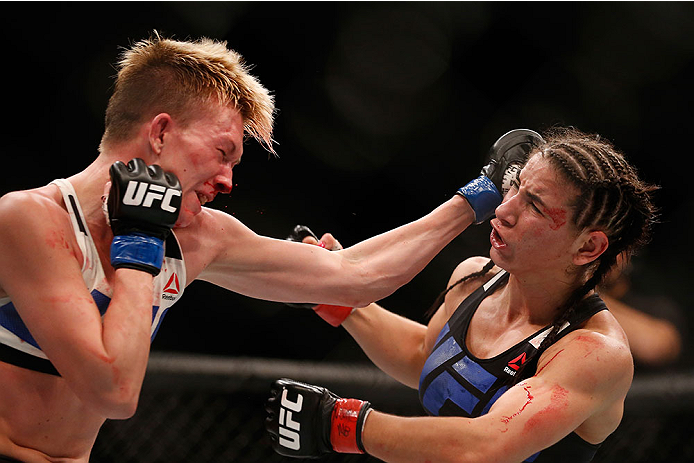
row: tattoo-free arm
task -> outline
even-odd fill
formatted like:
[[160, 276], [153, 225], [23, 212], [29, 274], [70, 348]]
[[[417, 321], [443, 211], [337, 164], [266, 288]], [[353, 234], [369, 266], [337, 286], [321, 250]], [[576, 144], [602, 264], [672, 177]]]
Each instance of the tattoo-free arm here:
[[[565, 338], [546, 353], [541, 360], [537, 375], [514, 386], [500, 397], [487, 414], [477, 418], [435, 417], [399, 417], [374, 411], [367, 418], [363, 435], [363, 442], [368, 453], [387, 462], [519, 462], [557, 442], [590, 419], [601, 420], [600, 414], [612, 414], [614, 409], [621, 410], [621, 406], [631, 381], [632, 369], [631, 358], [626, 347], [595, 333], [572, 333], [571, 339]], [[612, 428], [602, 433], [607, 436], [618, 422], [609, 416], [596, 427]]]
[[217, 211], [210, 211], [202, 218], [204, 233], [208, 235], [203, 244], [213, 250], [208, 262], [199, 264], [199, 278], [252, 297], [285, 302], [308, 302], [360, 307], [387, 296], [409, 281], [429, 263], [431, 259], [473, 221], [473, 211], [465, 200], [457, 195], [422, 218], [339, 251], [330, 251], [317, 247], [256, 235], [231, 216]]

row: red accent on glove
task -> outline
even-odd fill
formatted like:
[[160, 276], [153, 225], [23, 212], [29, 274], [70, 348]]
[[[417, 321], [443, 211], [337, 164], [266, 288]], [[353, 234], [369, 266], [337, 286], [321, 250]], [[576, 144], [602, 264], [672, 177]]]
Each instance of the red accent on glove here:
[[331, 305], [321, 304], [314, 307], [313, 310], [324, 320], [334, 327], [340, 326], [345, 319], [350, 315], [353, 309], [352, 307], [337, 306]]
[[359, 447], [357, 443], [357, 423], [360, 410], [366, 402], [356, 399], [347, 399], [341, 398], [336, 401], [331, 418], [331, 424], [330, 441], [333, 447], [334, 451], [344, 453], [365, 453]]

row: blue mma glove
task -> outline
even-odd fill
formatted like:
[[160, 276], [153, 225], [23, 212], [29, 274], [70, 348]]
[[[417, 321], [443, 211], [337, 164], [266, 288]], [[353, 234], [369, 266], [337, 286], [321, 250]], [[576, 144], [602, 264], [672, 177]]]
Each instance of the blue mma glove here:
[[539, 134], [529, 129], [517, 129], [508, 132], [498, 139], [490, 149], [488, 156], [490, 161], [482, 168], [480, 176], [458, 190], [457, 193], [466, 198], [475, 213], [475, 224], [482, 223], [494, 215], [496, 207], [501, 204], [503, 198], [510, 189], [518, 186], [518, 175], [528, 159], [529, 154], [533, 148], [545, 142]]

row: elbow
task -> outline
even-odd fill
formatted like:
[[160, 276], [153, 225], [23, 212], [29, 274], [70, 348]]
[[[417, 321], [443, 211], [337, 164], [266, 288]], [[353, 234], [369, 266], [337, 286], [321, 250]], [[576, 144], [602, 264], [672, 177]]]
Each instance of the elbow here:
[[141, 387], [131, 382], [119, 382], [115, 381], [99, 386], [92, 378], [91, 385], [87, 390], [83, 390], [81, 396], [84, 402], [98, 414], [108, 419], [121, 420], [131, 418], [135, 413], [138, 406], [140, 391]]
[[351, 307], [364, 307], [372, 303], [383, 299], [391, 295], [398, 289], [410, 281], [410, 279], [404, 277], [400, 274], [382, 274], [376, 275], [369, 273], [362, 275], [356, 283], [352, 284], [345, 294], [345, 297], [349, 299]]
[[122, 420], [131, 418], [135, 413], [137, 409], [139, 400], [139, 394], [135, 395], [129, 395], [125, 397], [121, 396], [116, 396], [107, 400], [109, 413], [106, 418], [117, 420]]
[[101, 397], [97, 398], [96, 405], [103, 416], [109, 419], [116, 420], [122, 420], [131, 418], [137, 410], [139, 398], [139, 394], [134, 394], [121, 390], [117, 390], [106, 394], [102, 394]]

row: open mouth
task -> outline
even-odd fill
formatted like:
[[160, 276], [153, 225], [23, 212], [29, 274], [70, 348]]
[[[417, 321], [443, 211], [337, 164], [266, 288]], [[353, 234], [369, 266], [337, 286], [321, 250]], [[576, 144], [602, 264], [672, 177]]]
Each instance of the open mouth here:
[[197, 193], [197, 196], [201, 206], [205, 205], [208, 201], [208, 197], [200, 193]]
[[495, 249], [505, 248], [506, 244], [503, 239], [495, 228], [492, 228], [492, 231], [490, 235], [490, 241], [492, 245]]

